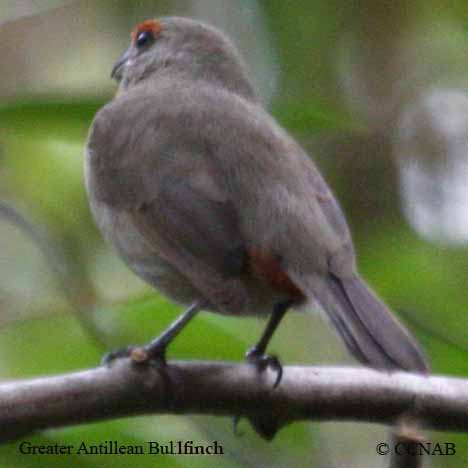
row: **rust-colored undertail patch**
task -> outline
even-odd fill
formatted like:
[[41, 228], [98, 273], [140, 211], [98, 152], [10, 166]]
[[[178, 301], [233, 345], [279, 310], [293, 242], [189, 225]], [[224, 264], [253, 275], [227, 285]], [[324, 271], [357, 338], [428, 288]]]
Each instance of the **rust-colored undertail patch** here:
[[297, 287], [288, 275], [283, 269], [279, 260], [276, 256], [265, 250], [258, 248], [253, 248], [248, 250], [249, 265], [251, 272], [258, 278], [266, 282], [273, 290], [287, 294], [292, 300], [301, 300], [305, 297], [301, 290]]

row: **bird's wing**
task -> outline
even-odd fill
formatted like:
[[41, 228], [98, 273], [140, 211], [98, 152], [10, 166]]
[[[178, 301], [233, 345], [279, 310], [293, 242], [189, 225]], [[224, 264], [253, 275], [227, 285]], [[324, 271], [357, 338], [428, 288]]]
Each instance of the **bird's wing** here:
[[236, 210], [244, 239], [248, 245], [269, 250], [276, 256], [281, 257], [285, 269], [308, 273], [323, 273], [329, 268], [342, 270], [339, 274], [351, 274], [354, 270], [354, 254], [350, 235], [345, 219], [337, 202], [312, 161], [304, 151], [260, 106], [246, 102], [240, 98], [218, 95], [216, 99], [200, 98], [206, 106], [205, 119], [206, 138], [210, 143], [208, 158], [221, 175], [227, 193]]

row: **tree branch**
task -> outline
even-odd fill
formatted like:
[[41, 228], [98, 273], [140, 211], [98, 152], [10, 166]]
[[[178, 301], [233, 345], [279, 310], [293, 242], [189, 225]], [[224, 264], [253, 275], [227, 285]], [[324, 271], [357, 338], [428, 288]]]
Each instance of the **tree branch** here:
[[0, 441], [12, 440], [42, 429], [119, 417], [153, 413], [182, 414], [243, 415], [251, 420], [274, 419], [280, 426], [298, 420], [357, 420], [392, 425], [401, 414], [408, 413], [421, 420], [424, 426], [439, 430], [468, 431], [468, 380], [455, 378], [431, 376], [427, 377], [401, 372], [390, 374], [362, 368], [342, 368], [286, 366], [280, 386], [273, 389], [274, 374], [258, 374], [252, 365], [219, 362], [175, 361], [161, 369], [151, 366], [133, 363], [128, 359], [120, 359], [107, 368], [102, 367], [75, 373], [0, 384]]

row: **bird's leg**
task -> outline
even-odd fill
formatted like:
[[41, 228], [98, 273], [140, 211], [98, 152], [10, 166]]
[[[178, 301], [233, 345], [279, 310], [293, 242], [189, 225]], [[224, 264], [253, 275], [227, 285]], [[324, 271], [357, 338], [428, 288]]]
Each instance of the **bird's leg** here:
[[[277, 373], [276, 379], [273, 388], [277, 387], [281, 380], [283, 372], [281, 363], [277, 357], [272, 355], [267, 355], [265, 352], [269, 342], [287, 311], [292, 304], [292, 301], [281, 303], [276, 305], [270, 317], [266, 327], [260, 339], [246, 354], [246, 358], [248, 362], [254, 364], [260, 373], [269, 367]], [[272, 440], [278, 429], [277, 425], [274, 419], [270, 420], [256, 419], [248, 418], [251, 424], [259, 435], [268, 440]], [[241, 416], [237, 415], [233, 419], [234, 434], [241, 435], [238, 431], [238, 426]]]
[[271, 338], [287, 311], [291, 304], [290, 300], [289, 302], [280, 303], [276, 305], [272, 313], [265, 329], [259, 341], [246, 354], [247, 361], [257, 366], [260, 373], [268, 367], [277, 372], [277, 375], [274, 387], [277, 387], [281, 380], [283, 372], [281, 364], [279, 360], [276, 356], [264, 354]]
[[202, 301], [198, 301], [192, 305], [182, 314], [160, 335], [144, 346], [129, 346], [113, 352], [106, 354], [103, 359], [103, 364], [108, 364], [118, 358], [125, 357], [130, 357], [134, 362], [141, 363], [145, 363], [149, 361], [156, 361], [165, 364], [165, 352], [168, 346], [187, 324], [206, 304]]

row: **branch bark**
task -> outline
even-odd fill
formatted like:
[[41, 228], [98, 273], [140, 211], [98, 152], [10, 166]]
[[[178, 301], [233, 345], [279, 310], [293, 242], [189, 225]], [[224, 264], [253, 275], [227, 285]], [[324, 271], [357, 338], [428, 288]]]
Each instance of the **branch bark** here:
[[274, 418], [279, 426], [298, 420], [356, 420], [392, 425], [401, 414], [410, 414], [422, 421], [423, 426], [439, 430], [468, 431], [468, 380], [436, 376], [421, 376], [400, 372], [389, 374], [363, 368], [342, 368], [286, 366], [281, 384], [273, 390], [274, 375], [269, 372], [258, 374], [252, 365], [219, 362], [175, 361], [161, 369], [151, 366], [133, 363], [128, 359], [120, 359], [109, 367], [101, 367], [80, 372], [28, 380], [0, 383], [0, 442], [9, 441], [43, 429], [113, 418], [143, 414], [187, 414], [238, 415], [248, 417], [251, 421]]

